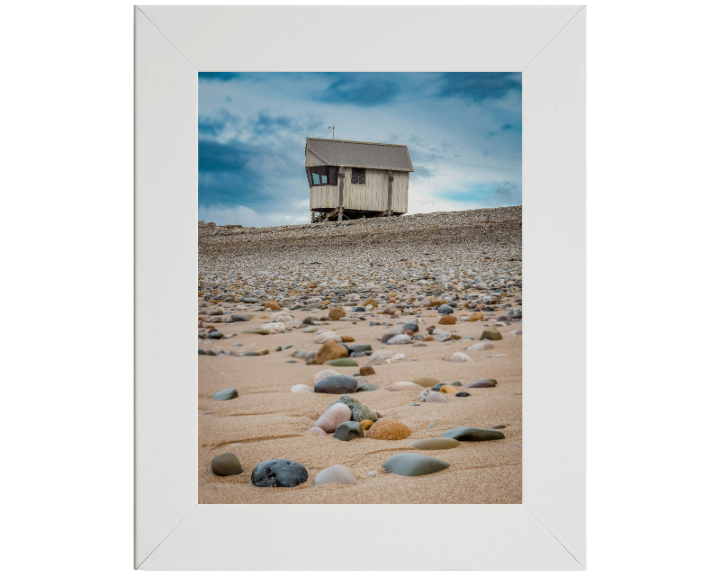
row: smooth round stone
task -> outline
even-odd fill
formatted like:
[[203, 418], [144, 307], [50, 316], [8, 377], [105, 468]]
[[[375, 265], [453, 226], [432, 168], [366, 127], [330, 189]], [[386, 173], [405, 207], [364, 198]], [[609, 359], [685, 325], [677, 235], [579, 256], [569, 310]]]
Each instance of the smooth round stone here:
[[198, 355], [206, 355], [206, 354], [205, 350], [199, 349], [198, 350]]
[[451, 386], [457, 387], [459, 388], [463, 386], [461, 382], [456, 380], [451, 383]]
[[335, 366], [342, 367], [358, 367], [358, 362], [350, 358], [339, 358], [324, 362], [323, 365]]
[[494, 425], [490, 428], [493, 429], [497, 430], [501, 429], [505, 429], [506, 427], [506, 425], [500, 424], [498, 425]]
[[454, 308], [446, 304], [445, 305], [441, 305], [438, 309], [438, 314], [442, 316], [446, 315], [451, 314], [454, 312]]
[[371, 471], [367, 474], [372, 477], [377, 476], [377, 471]]
[[459, 392], [459, 390], [449, 385], [445, 385], [440, 388], [439, 392], [446, 394], [455, 394]]
[[430, 391], [424, 399], [425, 402], [436, 403], [446, 403], [449, 401], [439, 392]]
[[314, 326], [312, 326], [301, 330], [300, 332], [303, 333], [316, 333], [318, 330], [318, 328]]
[[352, 308], [352, 312], [366, 312], [366, 311], [365, 307], [361, 306], [356, 306]]
[[346, 394], [355, 392], [357, 388], [357, 381], [354, 377], [339, 374], [335, 374], [324, 377], [315, 384], [314, 390], [316, 393], [337, 394]]
[[434, 385], [431, 390], [434, 391], [440, 391], [441, 388], [447, 384], [441, 383], [437, 383], [439, 384]]
[[360, 422], [350, 421], [342, 423], [335, 431], [333, 437], [343, 441], [350, 441], [356, 438], [364, 438], [363, 430]]
[[229, 388], [215, 393], [211, 396], [216, 400], [223, 401], [233, 399], [238, 397], [238, 394], [235, 388]]
[[357, 388], [356, 392], [372, 391], [376, 390], [380, 387], [372, 383], [364, 383]]
[[498, 329], [494, 327], [487, 327], [482, 333], [479, 340], [501, 340], [502, 336]]
[[441, 382], [435, 378], [425, 377], [421, 377], [411, 381], [425, 388], [429, 388]]
[[460, 392], [455, 395], [457, 397], [468, 397], [471, 395], [467, 392], [463, 392], [465, 391], [461, 392]]
[[355, 344], [348, 346], [348, 348], [351, 352], [357, 353], [366, 352], [371, 352], [373, 347], [369, 344]]
[[420, 476], [439, 472], [450, 467], [450, 464], [441, 460], [434, 458], [417, 454], [401, 453], [391, 457], [383, 463], [383, 468], [389, 473], [405, 476]]
[[335, 375], [339, 375], [340, 373], [331, 369], [324, 369], [315, 374], [314, 379], [314, 383], [316, 383], [328, 376]]
[[387, 341], [388, 344], [393, 345], [401, 345], [408, 344], [412, 342], [412, 338], [405, 334], [399, 334], [401, 335], [394, 336]]
[[217, 331], [213, 331], [209, 333], [208, 337], [212, 339], [219, 339], [223, 337], [223, 335], [221, 332]]
[[252, 484], [257, 487], [295, 487], [307, 481], [308, 477], [308, 473], [304, 466], [296, 462], [285, 459], [275, 459], [262, 462], [256, 466], [252, 473], [251, 480]]
[[412, 432], [405, 424], [391, 419], [384, 418], [377, 421], [368, 431], [366, 435], [368, 438], [380, 440], [400, 440], [409, 437]]
[[306, 385], [302, 384], [297, 384], [299, 385], [296, 385], [291, 388], [291, 392], [296, 393], [314, 393], [314, 389]]
[[408, 404], [411, 406], [421, 406], [421, 404], [416, 402], [415, 402]]
[[396, 382], [391, 385], [388, 389], [390, 391], [408, 391], [406, 390], [415, 391], [419, 391], [425, 389], [421, 385], [411, 382]]
[[365, 376], [373, 375], [376, 374], [376, 373], [373, 367], [369, 366], [364, 366], [366, 367], [361, 367], [359, 370], [360, 375]]
[[313, 481], [313, 486], [317, 486], [327, 484], [345, 484], [356, 485], [358, 482], [351, 472], [347, 467], [337, 464], [339, 465], [334, 465], [319, 472], [315, 477]]
[[209, 415], [213, 413], [210, 411], [205, 411], [201, 413], [203, 414], [201, 415]]
[[482, 441], [504, 439], [505, 437], [503, 433], [497, 430], [490, 430], [465, 427], [459, 427], [443, 432], [443, 436], [449, 438], [453, 438], [460, 441]]
[[460, 352], [456, 352], [451, 356], [450, 361], [453, 362], [473, 362], [472, 358], [470, 358], [467, 354]]
[[378, 414], [374, 411], [365, 405], [359, 400], [349, 395], [344, 395], [334, 404], [343, 404], [349, 407], [352, 413], [352, 420], [356, 422], [361, 422], [364, 420], [370, 420], [374, 422], [378, 419]]
[[418, 332], [419, 330], [418, 325], [415, 323], [408, 323], [404, 325], [403, 326], [403, 332], [407, 332], [409, 330], [413, 332]]
[[446, 438], [428, 438], [414, 441], [411, 445], [414, 448], [418, 450], [438, 450], [455, 448], [461, 445], [460, 441], [450, 438]]
[[236, 455], [232, 453], [225, 453], [214, 457], [211, 462], [211, 469], [214, 474], [222, 476], [236, 475], [242, 473], [242, 467]]
[[309, 432], [311, 432], [315, 434], [323, 436], [327, 435], [327, 433], [322, 429], [318, 427], [313, 427], [309, 429]]
[[250, 334], [267, 335], [270, 333], [269, 330], [263, 329], [251, 329], [243, 331], [243, 334]]
[[497, 381], [494, 379], [483, 379], [470, 383], [465, 388], [488, 388], [497, 386]]
[[335, 432], [339, 425], [350, 420], [352, 415], [350, 408], [344, 404], [336, 403], [330, 406], [327, 410], [316, 422], [314, 426], [323, 429], [325, 432], [330, 433]]
[[332, 331], [327, 331], [317, 335], [313, 341], [317, 344], [323, 344], [329, 340], [333, 340], [336, 342], [342, 342], [342, 337], [336, 333]]
[[373, 421], [368, 419], [360, 422], [362, 429], [365, 430], [369, 429], [373, 424]]
[[212, 356], [217, 356], [217, 354], [212, 350], [207, 350], [206, 353], [207, 355]]

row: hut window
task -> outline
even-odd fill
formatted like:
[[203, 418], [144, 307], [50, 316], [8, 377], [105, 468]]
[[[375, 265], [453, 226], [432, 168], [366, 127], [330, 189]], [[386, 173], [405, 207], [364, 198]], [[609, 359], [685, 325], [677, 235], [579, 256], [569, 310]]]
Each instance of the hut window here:
[[319, 166], [306, 169], [309, 183], [310, 187], [328, 185], [334, 186], [337, 185], [338, 166]]
[[366, 170], [364, 169], [352, 168], [351, 184], [366, 184]]

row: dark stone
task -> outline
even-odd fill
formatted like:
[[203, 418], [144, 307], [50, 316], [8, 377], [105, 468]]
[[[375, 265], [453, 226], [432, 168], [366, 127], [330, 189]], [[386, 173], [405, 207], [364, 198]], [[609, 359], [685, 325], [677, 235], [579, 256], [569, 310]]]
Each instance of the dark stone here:
[[359, 422], [351, 421], [343, 423], [338, 427], [333, 435], [333, 437], [343, 441], [349, 441], [356, 438], [364, 438], [363, 428]]
[[221, 391], [217, 392], [212, 395], [215, 400], [222, 401], [233, 399], [238, 397], [238, 394], [235, 388], [229, 388]]
[[249, 321], [252, 317], [252, 315], [240, 315], [232, 314], [230, 317], [230, 322], [244, 322]]
[[372, 410], [361, 402], [361, 401], [349, 395], [344, 395], [337, 401], [334, 403], [341, 403], [347, 405], [351, 410], [352, 415], [350, 420], [357, 422], [361, 422], [365, 420], [377, 421], [378, 417], [375, 411]]
[[446, 384], [441, 382], [433, 386], [432, 389], [434, 391], [440, 391], [440, 389], [441, 387], [446, 385]]
[[256, 466], [251, 475], [251, 481], [254, 486], [259, 487], [294, 487], [304, 483], [308, 480], [308, 473], [304, 466], [296, 462], [285, 459], [276, 459], [262, 462]]
[[485, 388], [494, 387], [497, 385], [497, 381], [494, 379], [483, 379], [470, 383], [465, 388]]
[[319, 321], [318, 319], [312, 316], [308, 316], [303, 320], [301, 324], [304, 325], [310, 326], [314, 325], [315, 322]]
[[205, 350], [199, 349], [198, 350], [198, 355], [206, 355], [206, 354]]
[[405, 476], [420, 476], [435, 473], [449, 468], [450, 464], [438, 459], [418, 454], [401, 453], [391, 457], [383, 463], [383, 468], [389, 473]]
[[482, 441], [504, 439], [505, 437], [503, 433], [496, 430], [490, 430], [465, 427], [459, 427], [443, 432], [443, 436], [446, 437], [453, 438], [460, 441]]
[[209, 333], [208, 337], [212, 339], [219, 339], [223, 337], [223, 335], [221, 332], [217, 331], [213, 331]]
[[357, 387], [357, 380], [350, 376], [337, 374], [339, 375], [331, 375], [321, 379], [315, 384], [314, 389], [316, 393], [339, 394], [348, 394], [356, 391]]
[[210, 356], [217, 356], [217, 354], [212, 350], [206, 350], [206, 354]]
[[368, 352], [372, 351], [372, 346], [369, 344], [353, 344], [347, 347], [350, 351], [355, 353]]
[[211, 469], [214, 474], [221, 476], [226, 476], [240, 474], [242, 471], [242, 467], [236, 455], [232, 453], [224, 453], [213, 458], [211, 462]]
[[498, 425], [494, 425], [490, 428], [497, 430], [506, 428], [506, 425], [500, 424]]
[[259, 356], [261, 355], [257, 352], [253, 351], [250, 351], [243, 354], [244, 357], [253, 356]]
[[463, 386], [461, 382], [459, 381], [453, 381], [451, 384], [452, 386], [457, 387], [461, 387]]
[[443, 315], [448, 315], [453, 313], [454, 309], [450, 306], [446, 304], [442, 305], [438, 308], [438, 314]]
[[250, 329], [242, 332], [244, 333], [242, 334], [251, 334], [268, 335], [270, 331], [263, 329]]
[[366, 310], [364, 307], [360, 306], [355, 306], [352, 310], [352, 312], [366, 312]]
[[403, 332], [410, 330], [413, 332], [418, 332], [419, 330], [418, 325], [415, 323], [408, 323], [403, 326]]
[[469, 393], [465, 392], [460, 392], [455, 395], [457, 397], [469, 397], [470, 395]]

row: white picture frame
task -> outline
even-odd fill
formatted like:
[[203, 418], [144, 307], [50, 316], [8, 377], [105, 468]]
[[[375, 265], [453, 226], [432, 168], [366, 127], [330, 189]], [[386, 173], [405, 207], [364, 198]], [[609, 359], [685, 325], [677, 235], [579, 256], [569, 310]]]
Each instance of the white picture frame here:
[[[138, 6], [135, 13], [135, 567], [146, 570], [498, 570], [584, 570], [586, 565], [585, 428], [585, 16], [584, 6], [348, 7]], [[197, 73], [203, 71], [522, 71], [523, 78], [523, 305], [523, 503], [511, 505], [198, 505], [196, 336], [197, 296], [193, 287], [197, 274]], [[304, 22], [319, 27], [343, 21], [343, 36], [361, 30], [363, 42], [305, 43]], [[573, 313], [572, 337], [558, 324], [557, 307], [562, 293], [562, 311]], [[359, 553], [347, 554], [355, 533], [373, 541]], [[563, 356], [556, 353], [555, 332], [563, 329]], [[426, 545], [443, 534], [451, 536], [452, 545]], [[388, 33], [378, 22], [403, 20]], [[362, 525], [337, 519], [364, 518]]]

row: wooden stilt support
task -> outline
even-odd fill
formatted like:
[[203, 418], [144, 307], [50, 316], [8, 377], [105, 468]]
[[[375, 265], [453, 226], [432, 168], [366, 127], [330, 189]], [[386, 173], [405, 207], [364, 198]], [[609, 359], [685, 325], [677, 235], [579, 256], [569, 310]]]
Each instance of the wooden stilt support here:
[[339, 197], [338, 221], [342, 221], [343, 217], [343, 203], [344, 183], [344, 179], [345, 175], [344, 173], [344, 169], [341, 165], [338, 170], [337, 179], [338, 177]]
[[391, 217], [392, 213], [392, 186], [394, 178], [392, 171], [388, 170], [388, 189], [387, 204], [387, 208], [386, 215]]

